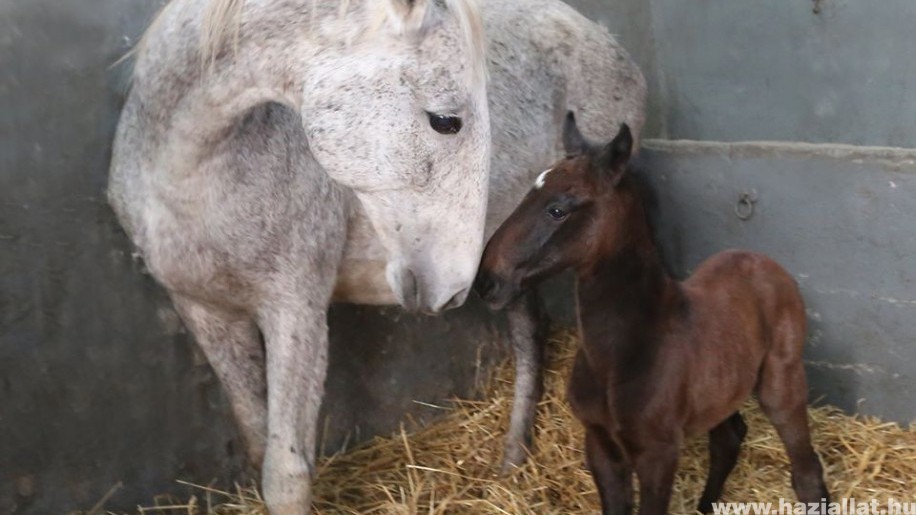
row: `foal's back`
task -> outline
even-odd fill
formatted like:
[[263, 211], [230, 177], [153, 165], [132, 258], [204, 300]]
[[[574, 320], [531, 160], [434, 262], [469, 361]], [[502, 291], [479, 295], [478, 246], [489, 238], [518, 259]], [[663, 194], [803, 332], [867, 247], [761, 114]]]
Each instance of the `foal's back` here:
[[[688, 387], [696, 413], [688, 425], [690, 433], [705, 432], [712, 421], [718, 422], [737, 409], [754, 390], [759, 380], [758, 372], [770, 361], [800, 362], [806, 333], [806, 321], [803, 301], [794, 278], [775, 261], [762, 254], [739, 250], [729, 250], [717, 254], [704, 261], [683, 284], [689, 307], [687, 314], [691, 348]], [[734, 388], [721, 388], [732, 384]]]

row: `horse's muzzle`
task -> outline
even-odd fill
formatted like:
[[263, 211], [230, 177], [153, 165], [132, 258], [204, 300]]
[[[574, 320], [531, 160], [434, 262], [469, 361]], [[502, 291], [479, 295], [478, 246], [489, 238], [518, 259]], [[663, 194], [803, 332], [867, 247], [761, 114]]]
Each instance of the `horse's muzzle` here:
[[389, 283], [402, 307], [409, 312], [421, 312], [432, 315], [438, 314], [446, 310], [459, 307], [464, 304], [470, 291], [470, 287], [456, 288], [444, 288], [442, 294], [438, 295], [434, 292], [424, 291], [422, 282], [418, 278], [416, 274], [407, 267], [399, 267], [389, 273]]

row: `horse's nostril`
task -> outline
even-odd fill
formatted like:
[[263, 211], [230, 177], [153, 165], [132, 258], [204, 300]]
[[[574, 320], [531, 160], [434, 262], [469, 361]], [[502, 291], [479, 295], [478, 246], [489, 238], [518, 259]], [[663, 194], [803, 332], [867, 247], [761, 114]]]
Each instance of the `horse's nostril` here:
[[401, 273], [401, 281], [400, 285], [402, 294], [402, 300], [404, 308], [409, 311], [415, 311], [420, 308], [419, 290], [416, 277], [409, 268], [404, 268]]
[[459, 307], [463, 304], [467, 297], [469, 290], [470, 289], [466, 288], [457, 293], [443, 306], [442, 311], [443, 311]]

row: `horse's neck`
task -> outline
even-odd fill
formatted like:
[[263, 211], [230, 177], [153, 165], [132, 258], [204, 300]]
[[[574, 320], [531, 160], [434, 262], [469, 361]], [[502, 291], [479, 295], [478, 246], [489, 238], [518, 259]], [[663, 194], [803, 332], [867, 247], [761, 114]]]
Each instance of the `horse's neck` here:
[[[666, 317], [685, 302], [680, 285], [667, 274], [654, 244], [648, 235], [649, 229], [645, 225], [645, 238], [638, 238], [611, 255], [604, 256], [586, 271], [580, 271], [577, 282], [578, 319], [586, 354], [595, 367], [608, 371], [622, 367], [638, 367], [637, 362], [648, 363], [645, 357], [653, 353], [655, 345], [660, 341], [656, 336]], [[639, 227], [634, 232], [640, 233]]]
[[202, 58], [199, 48], [202, 28], [206, 23], [205, 1], [175, 0], [165, 11], [144, 42], [136, 67], [132, 96], [137, 104], [150, 113], [143, 119], [146, 124], [142, 129], [156, 145], [153, 158], [160, 164], [156, 168], [178, 176], [196, 171], [201, 162], [213, 154], [241, 117], [253, 107], [270, 102], [283, 104], [298, 112], [303, 88], [301, 81], [308, 57], [314, 50], [314, 44], [307, 35], [317, 16], [306, 9], [293, 9], [295, 2], [250, 1], [245, 3], [245, 11], [237, 21], [240, 35], [237, 39], [235, 21], [228, 26], [224, 43], [214, 53], [213, 61]]

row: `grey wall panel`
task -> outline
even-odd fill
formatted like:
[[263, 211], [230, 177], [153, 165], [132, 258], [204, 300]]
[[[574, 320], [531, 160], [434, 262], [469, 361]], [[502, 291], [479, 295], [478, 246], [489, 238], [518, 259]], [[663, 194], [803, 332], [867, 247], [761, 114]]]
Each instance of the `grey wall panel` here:
[[[916, 151], [861, 150], [851, 147], [779, 145], [744, 145], [649, 141], [639, 163], [657, 192], [657, 233], [668, 262], [683, 276], [711, 254], [732, 247], [763, 251], [782, 263], [798, 280], [806, 299], [810, 325], [807, 356], [814, 397], [824, 396], [824, 401], [848, 409], [906, 423], [916, 419], [916, 405], [911, 398], [916, 389], [916, 241], [913, 222], [916, 218]], [[735, 215], [735, 205], [742, 192], [756, 190], [759, 199], [752, 217], [744, 222]]]
[[661, 75], [667, 95], [665, 109], [668, 138], [729, 141], [764, 140], [847, 143], [861, 145], [916, 147], [916, 60], [911, 58], [916, 39], [912, 21], [916, 18], [916, 3], [909, 0], [884, 0], [877, 2], [846, 0], [820, 0], [821, 13], [813, 13], [814, 2], [807, 0], [779, 1], [735, 0], [651, 0], [658, 69], [651, 71]]

